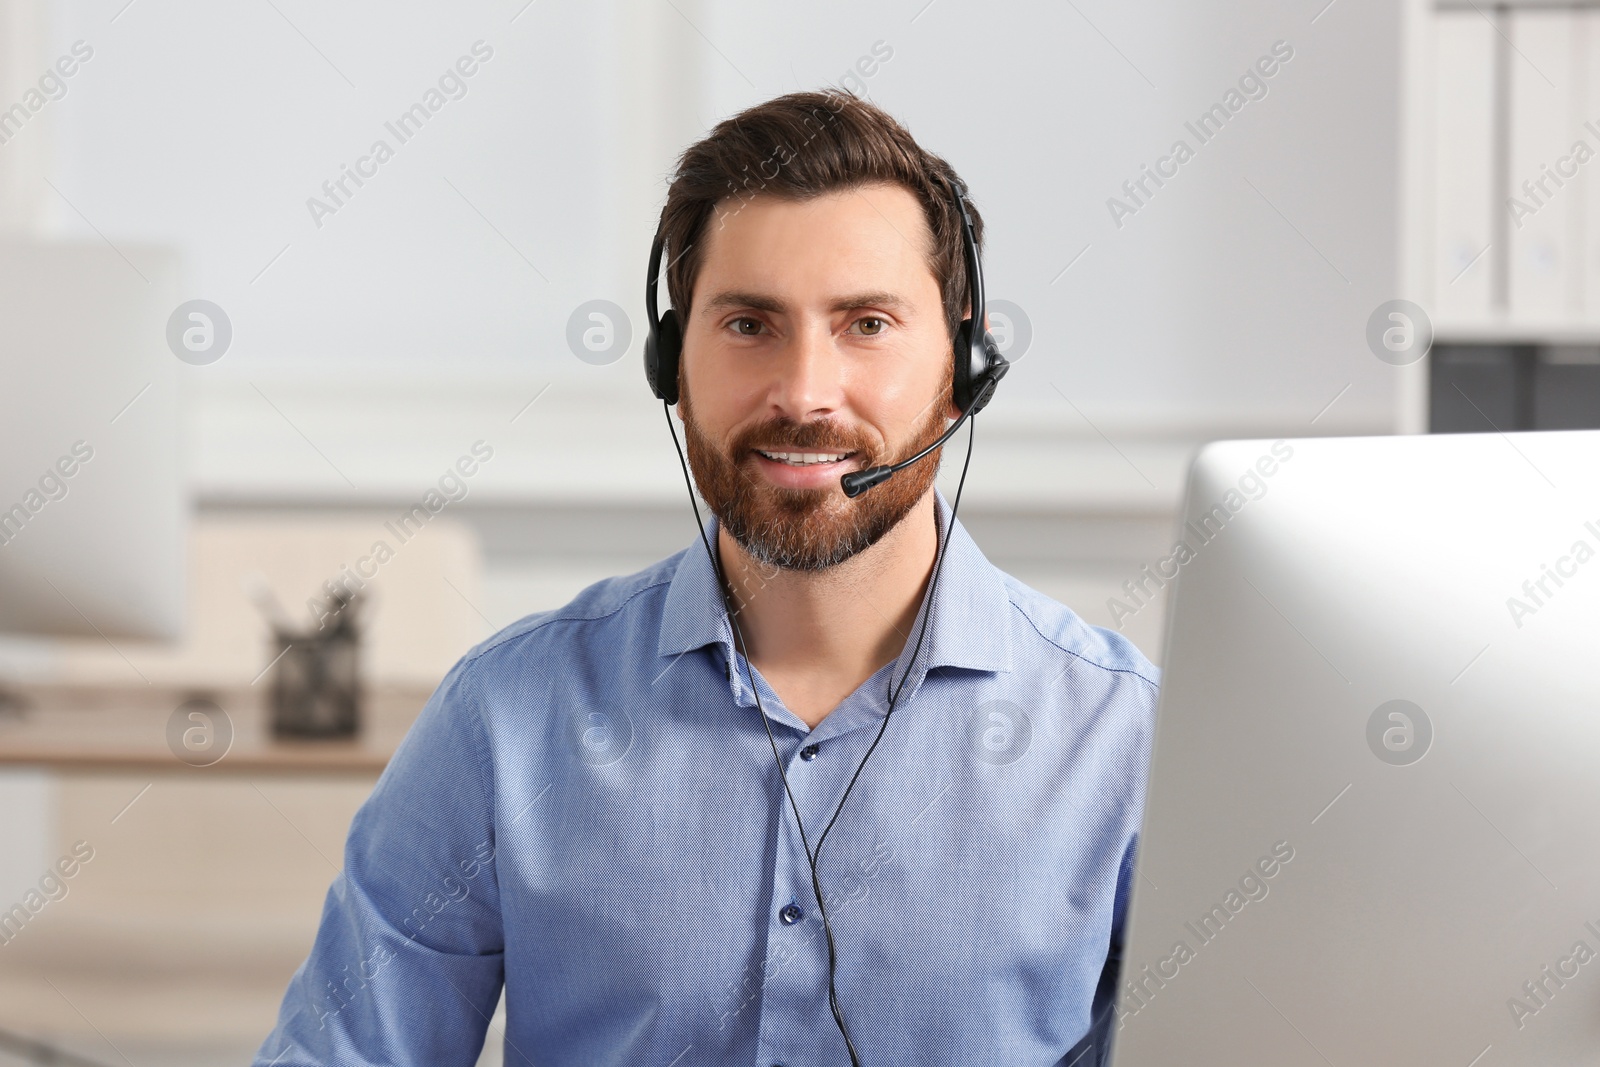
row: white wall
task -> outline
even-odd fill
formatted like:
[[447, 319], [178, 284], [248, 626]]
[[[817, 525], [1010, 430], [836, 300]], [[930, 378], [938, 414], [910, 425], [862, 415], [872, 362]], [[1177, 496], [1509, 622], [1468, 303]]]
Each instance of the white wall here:
[[[1154, 481], [1161, 507], [1175, 486], [1113, 456], [1105, 443], [1181, 437], [1178, 468], [1191, 439], [1228, 434], [1368, 431], [1393, 425], [1395, 370], [1373, 359], [1362, 340], [1366, 314], [1395, 293], [1399, 11], [1385, 4], [1253, 3], [1159, 5], [883, 2], [813, 5], [698, 3], [491, 3], [220, 6], [143, 0], [115, 17], [114, 5], [65, 3], [56, 8], [51, 50], [82, 37], [96, 52], [48, 114], [59, 148], [51, 173], [64, 196], [47, 201], [53, 230], [177, 242], [191, 250], [191, 289], [230, 311], [237, 340], [221, 363], [192, 372], [203, 398], [202, 490], [227, 496], [289, 483], [341, 492], [349, 487], [298, 436], [302, 431], [334, 461], [363, 467], [362, 492], [397, 493], [459, 450], [457, 429], [434, 437], [399, 417], [419, 396], [440, 419], [489, 428], [510, 396], [558, 383], [544, 403], [651, 463], [662, 445], [638, 371], [639, 321], [629, 356], [606, 368], [579, 363], [563, 344], [566, 316], [580, 301], [605, 296], [642, 318], [639, 277], [667, 171], [678, 149], [719, 118], [776, 93], [835, 80], [879, 41], [894, 52], [863, 85], [965, 174], [990, 225], [989, 292], [1020, 304], [1032, 318], [1035, 341], [984, 422], [1034, 437], [1078, 439], [1113, 459], [1136, 495]], [[305, 203], [480, 38], [495, 56], [319, 230]], [[1201, 146], [1183, 128], [1280, 39], [1296, 53], [1212, 143]], [[1105, 202], [1182, 135], [1197, 146], [1196, 158], [1118, 229]], [[247, 384], [316, 393], [331, 414], [307, 410], [297, 432]], [[1079, 493], [1042, 446], [1019, 451], [1068, 501]], [[598, 467], [599, 491], [637, 492], [619, 463]], [[563, 495], [561, 479], [526, 475], [506, 491]], [[1315, 426], [1309, 420], [1350, 385]]]
[[[673, 159], [716, 121], [782, 91], [837, 82], [865, 55], [886, 56], [857, 85], [963, 172], [987, 221], [989, 295], [1020, 304], [1032, 320], [1033, 344], [982, 418], [963, 510], [1007, 538], [1032, 513], [1062, 520], [997, 563], [1063, 570], [1057, 588], [1083, 591], [1076, 608], [1104, 623], [1103, 598], [1161, 546], [1193, 447], [1211, 437], [1386, 432], [1399, 426], [1404, 371], [1376, 360], [1363, 337], [1369, 312], [1402, 292], [1397, 266], [1401, 189], [1401, 6], [1360, 0], [1154, 4], [864, 0], [808, 5], [689, 0], [565, 4], [543, 1], [318, 5], [299, 0], [240, 6], [144, 0], [127, 7], [69, 0], [46, 7], [40, 65], [81, 39], [96, 50], [68, 88], [2, 150], [33, 153], [54, 185], [41, 198], [45, 231], [114, 243], [173, 242], [188, 251], [188, 293], [221, 303], [233, 319], [235, 345], [219, 363], [178, 369], [194, 405], [193, 477], [205, 505], [383, 506], [412, 498], [477, 439], [493, 443], [497, 457], [474, 482], [472, 504], [522, 510], [524, 526], [557, 509], [678, 507], [682, 490], [674, 456], [639, 371], [644, 257]], [[567, 351], [564, 326], [573, 307], [598, 296], [634, 315], [632, 349], [615, 364], [591, 367]], [[383, 128], [481, 39], [494, 53], [405, 145]], [[1208, 144], [1186, 129], [1280, 40], [1294, 53]], [[382, 136], [396, 153], [318, 228], [306, 203]], [[1114, 222], [1107, 202], [1183, 137], [1195, 152], [1133, 215]], [[621, 569], [643, 543], [591, 566]], [[490, 574], [529, 563], [489, 554]], [[952, 493], [959, 463], [946, 462], [943, 484]]]

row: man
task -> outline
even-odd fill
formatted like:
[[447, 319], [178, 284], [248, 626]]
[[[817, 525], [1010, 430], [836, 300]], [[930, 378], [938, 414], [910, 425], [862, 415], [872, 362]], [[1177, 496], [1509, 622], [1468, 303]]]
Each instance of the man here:
[[961, 413], [951, 402], [952, 346], [968, 297], [958, 210], [945, 189], [955, 174], [878, 107], [842, 94], [792, 93], [728, 119], [682, 156], [662, 218], [669, 288], [683, 334], [679, 408], [695, 482], [714, 515], [700, 540], [643, 572], [596, 583], [563, 608], [528, 616], [475, 647], [447, 674], [356, 818], [311, 956], [296, 974], [257, 1064], [472, 1065], [504, 983], [506, 1062], [551, 1067], [634, 1064], [840, 1065], [851, 1055], [830, 1006], [829, 940], [836, 950], [833, 990], [861, 1064], [1089, 1065], [1104, 1057], [1149, 756], [1157, 672], [1135, 648], [991, 566], [933, 487], [937, 453], [854, 499], [840, 491], [842, 473], [915, 455]]

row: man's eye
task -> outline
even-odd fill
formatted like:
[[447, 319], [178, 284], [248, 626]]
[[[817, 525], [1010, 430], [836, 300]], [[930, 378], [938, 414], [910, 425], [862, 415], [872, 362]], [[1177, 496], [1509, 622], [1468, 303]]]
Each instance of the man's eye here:
[[[743, 336], [757, 336], [762, 325], [759, 320], [747, 316], [741, 317], [733, 321], [736, 331]], [[753, 329], [747, 331], [744, 327], [750, 325]]]
[[871, 316], [866, 316], [856, 320], [856, 325], [861, 326], [865, 336], [876, 336], [882, 333], [887, 324], [881, 317]]

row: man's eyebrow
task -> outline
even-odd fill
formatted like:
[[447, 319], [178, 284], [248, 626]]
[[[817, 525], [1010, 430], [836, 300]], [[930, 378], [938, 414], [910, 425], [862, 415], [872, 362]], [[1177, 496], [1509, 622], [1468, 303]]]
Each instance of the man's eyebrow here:
[[908, 307], [908, 302], [892, 292], [879, 290], [860, 293], [846, 296], [835, 301], [829, 308], [834, 311], [844, 311], [862, 307], [876, 306], [894, 310], [902, 310]]
[[[788, 309], [783, 301], [769, 295], [749, 291], [727, 290], [710, 297], [704, 305], [704, 311], [711, 312], [723, 309], [745, 308], [773, 313], [781, 313]], [[847, 295], [833, 300], [829, 307], [830, 311], [844, 311], [871, 306], [894, 310], [903, 310], [909, 306], [907, 301], [892, 292], [879, 290]]]

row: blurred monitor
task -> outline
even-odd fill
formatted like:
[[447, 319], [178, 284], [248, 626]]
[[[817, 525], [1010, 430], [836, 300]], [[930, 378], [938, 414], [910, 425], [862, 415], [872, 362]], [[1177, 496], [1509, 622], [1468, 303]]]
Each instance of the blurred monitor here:
[[1149, 568], [1154, 579], [1175, 580], [1149, 787], [1114, 1029], [1114, 1067], [1451, 1063], [1461, 1067], [1595, 1063], [1600, 1057], [1600, 578], [1600, 431], [1225, 442], [1207, 446], [1193, 463], [1177, 548]]
[[176, 253], [161, 247], [0, 239], [0, 382], [0, 633], [175, 639], [181, 632], [188, 502], [181, 456], [177, 360], [166, 344], [167, 320], [178, 304]]

